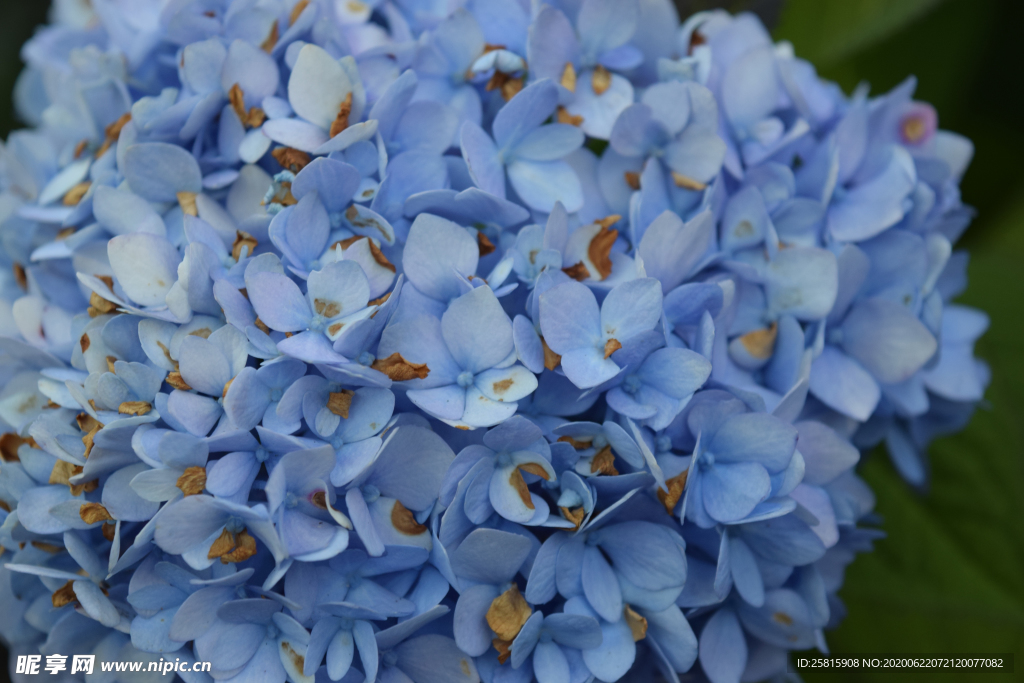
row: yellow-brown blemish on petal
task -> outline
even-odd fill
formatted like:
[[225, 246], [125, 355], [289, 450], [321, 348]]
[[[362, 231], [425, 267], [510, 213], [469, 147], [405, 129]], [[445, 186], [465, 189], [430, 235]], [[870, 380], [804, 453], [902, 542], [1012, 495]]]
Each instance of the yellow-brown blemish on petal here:
[[777, 323], [773, 322], [769, 328], [755, 330], [741, 336], [740, 340], [743, 346], [749, 354], [755, 358], [763, 360], [771, 357], [773, 353], [778, 331]]
[[541, 339], [544, 356], [544, 365], [546, 369], [553, 370], [560, 365], [561, 359], [561, 355], [550, 349], [543, 337]]
[[560, 80], [560, 84], [571, 92], [575, 92], [577, 83], [577, 74], [573, 63], [567, 62], [563, 69]]
[[309, 0], [300, 0], [293, 7], [289, 17], [289, 24], [292, 25], [296, 22], [302, 13], [309, 4]]
[[183, 473], [176, 481], [176, 486], [182, 491], [185, 496], [197, 495], [203, 491], [205, 487], [207, 479], [206, 468], [197, 466], [192, 466], [185, 469]]
[[136, 416], [140, 416], [148, 414], [152, 410], [152, 406], [149, 402], [143, 401], [127, 401], [121, 403], [118, 408], [118, 413]]
[[591, 84], [594, 93], [599, 96], [603, 94], [610, 88], [612, 81], [611, 73], [602, 65], [597, 65], [592, 73]]
[[112, 355], [108, 355], [105, 360], [108, 368], [108, 372], [115, 374], [115, 364], [118, 359]]
[[579, 528], [585, 517], [585, 511], [583, 507], [578, 507], [572, 510], [565, 507], [559, 507], [560, 510], [564, 518], [572, 523], [577, 530]]
[[231, 378], [225, 384], [222, 390], [222, 397], [225, 398], [230, 389], [231, 386], [235, 378]]
[[82, 472], [83, 468], [70, 462], [58, 459], [52, 468], [48, 481], [52, 485], [57, 485], [61, 484], [71, 486], [70, 478]]
[[88, 414], [83, 412], [76, 415], [76, 420], [79, 427], [84, 433], [81, 439], [86, 449], [83, 457], [88, 458], [92, 450], [94, 437], [103, 426], [100, 422]]
[[77, 601], [77, 597], [73, 589], [73, 581], [69, 580], [66, 584], [54, 592], [51, 597], [52, 604], [54, 608], [59, 608]]
[[351, 205], [345, 212], [345, 219], [354, 227], [368, 229], [374, 229], [378, 231], [386, 241], [391, 238], [388, 232], [378, 219], [369, 214], [361, 215], [355, 205]]
[[296, 174], [311, 162], [311, 158], [309, 154], [300, 150], [289, 147], [278, 147], [271, 152], [272, 157], [284, 168]]
[[332, 123], [329, 132], [331, 139], [346, 129], [349, 125], [349, 119], [352, 109], [353, 94], [349, 92], [339, 107], [338, 113], [335, 119]]
[[479, 256], [482, 257], [494, 252], [496, 248], [494, 244], [490, 240], [482, 231], [477, 231], [477, 239]]
[[212, 330], [208, 327], [201, 327], [203, 328], [198, 328], [188, 333], [189, 336], [196, 336], [204, 339], [208, 339], [212, 333]]
[[377, 245], [374, 240], [369, 240], [369, 248], [372, 256], [377, 264], [394, 273], [396, 272], [396, 268], [386, 257]]
[[90, 305], [88, 312], [89, 316], [94, 318], [100, 315], [115, 313], [118, 305], [103, 298], [94, 292], [90, 292]]
[[198, 210], [196, 201], [197, 193], [191, 192], [179, 192], [176, 194], [179, 205], [184, 213], [193, 217], [198, 216]]
[[519, 468], [513, 469], [509, 477], [509, 482], [516, 491], [524, 505], [531, 510], [535, 509], [530, 492]]
[[[232, 247], [232, 256], [236, 262], [245, 257], [251, 257], [255, 249], [258, 244], [258, 240], [250, 234], [240, 230], [236, 230], [236, 238]], [[243, 257], [243, 249], [246, 250]]]
[[245, 128], [257, 128], [263, 124], [266, 119], [266, 114], [260, 107], [253, 107], [246, 110], [244, 98], [244, 92], [237, 82], [229, 89], [229, 100], [237, 116]]
[[330, 392], [327, 403], [327, 408], [334, 414], [346, 419], [348, 418], [350, 409], [354, 396], [354, 392], [350, 390], [343, 390], [339, 392]]
[[168, 374], [165, 380], [168, 384], [176, 389], [179, 389], [187, 392], [193, 388], [185, 382], [179, 371], [173, 371]]
[[113, 518], [103, 504], [92, 502], [88, 502], [81, 505], [79, 512], [80, 518], [87, 524], [93, 524], [102, 521], [111, 521]]
[[624, 178], [626, 183], [632, 190], [637, 191], [641, 189], [640, 175], [638, 172], [626, 171], [624, 174]]
[[685, 488], [688, 476], [688, 470], [683, 470], [680, 474], [666, 480], [667, 491], [659, 488], [657, 491], [657, 496], [664, 506], [668, 514], [673, 514], [675, 507], [681, 498]]
[[492, 641], [492, 645], [498, 653], [498, 657], [497, 658], [500, 664], [504, 664], [509, 658], [511, 654], [511, 641], [507, 641], [500, 638], [494, 638]]
[[591, 461], [591, 474], [598, 473], [611, 476], [617, 476], [619, 473], [614, 466], [614, 457], [610, 446], [606, 446], [600, 451], [594, 455]]
[[214, 559], [219, 558], [228, 553], [234, 548], [234, 536], [225, 528], [219, 537], [212, 544], [208, 553], [208, 559]]
[[83, 181], [72, 187], [64, 196], [61, 203], [65, 206], [75, 206], [79, 204], [82, 199], [91, 187], [91, 181]]
[[74, 149], [74, 158], [79, 159], [87, 148], [89, 144], [89, 140], [87, 138], [79, 141]]
[[105, 127], [105, 139], [96, 153], [96, 158], [101, 157], [112, 145], [118, 141], [121, 132], [125, 125], [132, 120], [131, 112], [127, 112], [114, 122]]
[[30, 542], [32, 546], [45, 552], [52, 554], [59, 554], [65, 550], [64, 546], [42, 541], [35, 540]]
[[328, 334], [331, 336], [337, 335], [344, 326], [344, 323], [336, 322], [329, 326], [327, 329]]
[[[0, 509], [8, 513], [12, 512], [11, 511], [11, 507], [7, 502], [0, 499]], [[0, 548], [4, 548], [1, 545]], [[0, 551], [1, 555], [3, 551]]]
[[793, 619], [787, 613], [781, 612], [776, 612], [772, 615], [772, 619], [776, 622], [784, 626], [791, 626], [793, 623]]
[[411, 363], [402, 357], [400, 353], [396, 352], [385, 358], [376, 360], [371, 364], [372, 368], [381, 372], [394, 381], [405, 381], [415, 379], [425, 379], [429, 373], [429, 367], [425, 364]]
[[598, 271], [601, 280], [605, 279], [612, 273], [612, 263], [610, 257], [611, 250], [618, 236], [618, 230], [610, 229], [604, 224], [610, 219], [620, 217], [611, 216], [597, 223], [602, 226], [600, 231], [593, 237], [588, 247], [588, 257]]
[[901, 133], [904, 140], [911, 144], [917, 144], [924, 138], [928, 131], [928, 127], [922, 115], [912, 115], [904, 118], [900, 127]]
[[270, 334], [271, 331], [269, 327], [258, 318], [260, 317], [256, 317], [254, 323], [255, 327], [256, 327], [260, 330], [266, 334]]
[[27, 291], [28, 287], [27, 272], [25, 268], [20, 263], [14, 262], [12, 266], [13, 275], [16, 283], [22, 291]]
[[257, 547], [255, 539], [245, 529], [235, 534], [234, 540], [235, 546], [232, 551], [221, 556], [220, 559], [223, 564], [232, 563], [243, 562], [255, 555], [257, 551]]
[[693, 191], [703, 191], [708, 186], [706, 184], [684, 175], [674, 171], [671, 174], [674, 183], [677, 187]]
[[523, 89], [524, 83], [523, 77], [518, 77], [514, 78], [508, 78], [501, 86], [501, 93], [506, 102], [510, 100]]
[[325, 300], [317, 298], [318, 299], [314, 299], [314, 308], [317, 313], [328, 318], [333, 318], [341, 313], [341, 307], [337, 302]]
[[556, 111], [556, 121], [559, 123], [571, 125], [578, 127], [581, 126], [584, 121], [584, 117], [571, 114], [565, 107], [560, 105]]
[[107, 541], [113, 542], [116, 534], [116, 524], [112, 522], [106, 522], [101, 525], [101, 532], [104, 537]]
[[38, 447], [35, 441], [32, 437], [23, 438], [13, 432], [8, 432], [0, 435], [0, 459], [4, 462], [15, 462], [19, 461], [18, 450], [21, 445], [28, 444], [34, 448]]
[[509, 378], [492, 383], [492, 387], [493, 393], [498, 394], [502, 394], [508, 391], [509, 388], [514, 384], [514, 380]]
[[567, 435], [562, 435], [556, 441], [568, 443], [576, 450], [583, 450], [591, 447], [592, 443], [590, 440], [577, 440], [572, 437]]
[[595, 223], [605, 229], [611, 228], [611, 226], [615, 224], [621, 220], [623, 216], [616, 214], [612, 214], [604, 218], [596, 220]]
[[521, 470], [540, 477], [545, 480], [550, 480], [550, 476], [546, 470], [538, 463], [524, 463], [517, 466]]
[[487, 623], [501, 640], [513, 641], [533, 612], [530, 606], [520, 592], [517, 585], [513, 583], [511, 587], [493, 600], [486, 614]]
[[411, 536], [416, 536], [427, 532], [427, 527], [417, 522], [413, 513], [409, 510], [400, 502], [396, 500], [392, 508], [391, 517], [391, 521], [394, 528], [403, 534]]
[[613, 338], [606, 341], [604, 348], [604, 358], [607, 359], [615, 352], [622, 348], [622, 344], [617, 340]]
[[280, 34], [279, 24], [278, 20], [274, 20], [269, 33], [267, 37], [260, 46], [262, 50], [268, 53], [271, 53], [279, 40]]
[[648, 628], [648, 623], [646, 619], [632, 609], [630, 605], [626, 604], [623, 610], [623, 616], [626, 623], [629, 627], [634, 641], [636, 642], [642, 640], [646, 637]]
[[313, 494], [310, 498], [310, 502], [319, 509], [324, 510], [328, 510], [326, 491], [320, 490], [313, 493]]
[[76, 232], [77, 228], [74, 226], [69, 226], [58, 231], [55, 237], [56, 240], [63, 240], [72, 235]]
[[301, 672], [303, 671], [305, 662], [304, 655], [300, 654], [291, 646], [289, 642], [283, 641], [280, 644], [282, 659], [288, 658], [286, 659], [291, 662], [295, 670]]
[[564, 273], [574, 280], [581, 281], [590, 278], [590, 273], [583, 261], [579, 261], [579, 262], [571, 266], [562, 269]]

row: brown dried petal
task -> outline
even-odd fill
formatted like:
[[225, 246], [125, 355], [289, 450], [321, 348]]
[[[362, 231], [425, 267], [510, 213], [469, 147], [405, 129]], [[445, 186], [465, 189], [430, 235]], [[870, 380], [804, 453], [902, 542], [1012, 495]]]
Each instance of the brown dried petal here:
[[677, 187], [693, 191], [703, 191], [707, 186], [706, 184], [684, 175], [674, 171], [671, 174], [673, 181]]
[[256, 247], [258, 244], [258, 240], [250, 234], [240, 230], [236, 230], [236, 238], [232, 247], [232, 256], [236, 262], [243, 259], [242, 250], [247, 249], [245, 256], [252, 256]]
[[605, 279], [612, 273], [612, 263], [610, 257], [611, 250], [618, 236], [618, 231], [609, 228], [600, 221], [601, 229], [592, 239], [588, 248], [588, 256], [590, 261], [598, 271], [601, 280]]
[[755, 358], [763, 360], [771, 357], [773, 353], [778, 331], [777, 323], [773, 322], [769, 328], [755, 330], [741, 336], [740, 340], [743, 346], [749, 354]]
[[585, 517], [585, 511], [583, 507], [579, 507], [573, 510], [563, 507], [559, 507], [560, 510], [564, 518], [572, 523], [577, 530]]
[[396, 352], [383, 359], [376, 359], [370, 367], [381, 372], [394, 381], [405, 381], [415, 379], [425, 379], [429, 373], [429, 367], [425, 364], [411, 363], [403, 358], [400, 353]]
[[115, 374], [115, 364], [118, 359], [115, 356], [109, 355], [105, 359], [109, 373]]
[[427, 531], [427, 527], [417, 522], [412, 512], [405, 507], [401, 502], [395, 501], [391, 514], [391, 521], [394, 528], [404, 535], [415, 536], [425, 533]]
[[85, 353], [89, 349], [91, 345], [91, 341], [88, 334], [84, 333], [80, 338], [80, 346], [83, 353]]
[[81, 505], [79, 513], [82, 520], [87, 524], [93, 524], [102, 521], [111, 521], [113, 518], [102, 504], [93, 502], [88, 502]]
[[506, 101], [510, 100], [523, 89], [524, 83], [523, 77], [519, 77], [515, 78], [510, 78], [501, 85], [501, 92], [502, 96]]
[[688, 476], [688, 470], [684, 470], [678, 475], [666, 480], [667, 491], [660, 489], [657, 490], [657, 497], [665, 507], [668, 514], [673, 514], [675, 507], [681, 498], [685, 488]]
[[644, 639], [647, 635], [648, 623], [646, 619], [635, 611], [628, 604], [624, 606], [623, 615], [625, 621], [631, 631], [633, 639], [636, 642]]
[[219, 537], [212, 544], [208, 553], [208, 559], [214, 559], [219, 558], [228, 553], [235, 547], [234, 536], [225, 528]]
[[532, 613], [532, 609], [521, 594], [517, 585], [513, 583], [509, 589], [493, 600], [486, 614], [487, 623], [500, 639], [510, 641], [514, 640]]
[[178, 192], [176, 196], [183, 213], [194, 217], [199, 215], [196, 201], [197, 193], [189, 192]]
[[527, 508], [531, 510], [535, 509], [530, 492], [519, 468], [514, 468], [509, 477], [509, 482], [518, 494], [521, 500]]
[[222, 563], [232, 563], [243, 562], [256, 554], [257, 550], [256, 541], [245, 529], [235, 534], [235, 548], [230, 552], [220, 557]]
[[584, 117], [580, 115], [573, 115], [563, 106], [559, 106], [556, 111], [556, 121], [559, 123], [580, 127], [584, 121]]
[[550, 480], [550, 476], [546, 470], [539, 464], [535, 463], [526, 463], [518, 465], [518, 468], [523, 471], [540, 477], [545, 480]]
[[591, 82], [592, 88], [595, 94], [599, 96], [603, 94], [610, 88], [612, 81], [611, 73], [602, 65], [597, 65], [594, 70], [592, 75]]
[[632, 190], [636, 191], [641, 189], [640, 174], [637, 172], [628, 171], [624, 173], [625, 182]]
[[27, 273], [24, 267], [19, 263], [15, 262], [12, 266], [13, 273], [16, 283], [22, 290], [27, 291], [28, 288]]
[[561, 355], [554, 352], [547, 344], [545, 340], [541, 338], [544, 355], [544, 364], [546, 369], [553, 370], [559, 366], [561, 361]]
[[332, 123], [328, 134], [332, 138], [346, 129], [349, 125], [349, 117], [351, 113], [353, 97], [351, 92], [349, 92], [339, 107], [339, 111], [335, 119]]
[[200, 493], [204, 490], [207, 479], [206, 468], [197, 466], [192, 466], [185, 469], [183, 473], [176, 481], [176, 486], [182, 491], [185, 496], [196, 495]]
[[349, 417], [349, 412], [354, 396], [354, 392], [350, 390], [342, 390], [342, 391], [329, 393], [327, 407], [333, 414], [338, 415], [345, 419]]
[[267, 37], [260, 46], [262, 50], [268, 53], [271, 53], [276, 45], [280, 37], [279, 22], [275, 20]]
[[52, 604], [54, 608], [59, 608], [77, 601], [77, 597], [73, 589], [73, 581], [69, 580], [66, 584], [53, 593], [51, 598]]
[[178, 371], [172, 371], [167, 376], [165, 381], [173, 387], [184, 391], [188, 391], [192, 389], [192, 387], [186, 383]]
[[116, 534], [116, 524], [111, 522], [106, 522], [101, 525], [101, 532], [104, 537], [107, 541], [113, 542]]
[[567, 435], [562, 435], [556, 441], [568, 443], [576, 450], [583, 450], [591, 447], [592, 443], [591, 441], [577, 440], [572, 437]]
[[311, 162], [311, 158], [308, 153], [289, 147], [279, 147], [270, 152], [274, 159], [284, 168], [296, 174]]
[[32, 546], [45, 552], [52, 554], [59, 554], [65, 550], [64, 546], [42, 541], [35, 540], [30, 542]]
[[617, 340], [613, 338], [606, 341], [604, 348], [604, 357], [605, 359], [609, 358], [612, 354], [622, 348], [622, 344]]
[[477, 231], [477, 237], [479, 256], [482, 257], [491, 254], [496, 250], [496, 247], [482, 231]]
[[590, 278], [590, 273], [582, 260], [574, 265], [562, 269], [565, 274], [577, 281], [582, 281]]
[[568, 90], [575, 93], [577, 82], [577, 74], [574, 66], [571, 62], [567, 62], [563, 69], [560, 80], [560, 84]]
[[793, 623], [793, 618], [789, 615], [785, 613], [780, 611], [781, 612], [776, 612], [772, 615], [772, 619], [776, 622], [784, 626], [791, 626]]
[[593, 457], [591, 463], [591, 473], [598, 473], [613, 476], [620, 474], [614, 466], [614, 457], [610, 446], [606, 446]]
[[118, 413], [138, 416], [145, 415], [152, 410], [152, 406], [149, 402], [143, 401], [127, 401], [121, 403], [118, 408]]
[[396, 272], [396, 267], [387, 259], [374, 240], [370, 239], [369, 242], [369, 248], [372, 256], [377, 264], [392, 272]]
[[299, 0], [292, 9], [289, 19], [289, 24], [293, 25], [297, 20], [308, 5], [310, 0]]
[[271, 331], [269, 327], [258, 318], [260, 317], [256, 317], [254, 324], [256, 327], [266, 334], [270, 334]]
[[83, 181], [72, 187], [64, 196], [61, 203], [65, 206], [75, 206], [80, 203], [81, 200], [91, 187], [91, 181]]
[[36, 447], [35, 441], [30, 437], [26, 439], [21, 437], [13, 432], [8, 432], [0, 435], [0, 458], [5, 462], [14, 462], [19, 461], [18, 450], [20, 446], [26, 443], [30, 443], [33, 447]]
[[90, 306], [89, 313], [90, 317], [95, 317], [99, 315], [114, 313], [117, 309], [117, 305], [101, 297], [94, 292], [90, 292]]
[[315, 492], [310, 498], [310, 502], [319, 509], [324, 510], [328, 510], [326, 491], [320, 490]]
[[70, 478], [82, 472], [83, 468], [67, 461], [58, 459], [52, 468], [49, 478], [48, 483], [54, 485], [62, 484], [71, 486]]
[[504, 664], [509, 658], [511, 654], [511, 641], [506, 641], [499, 638], [493, 638], [492, 643], [499, 656], [497, 658], [500, 664]]

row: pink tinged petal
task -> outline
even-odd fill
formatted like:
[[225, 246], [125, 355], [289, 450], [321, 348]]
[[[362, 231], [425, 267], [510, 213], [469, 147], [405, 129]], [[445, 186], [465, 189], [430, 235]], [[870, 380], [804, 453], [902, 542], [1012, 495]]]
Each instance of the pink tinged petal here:
[[309, 305], [299, 288], [291, 279], [283, 275], [267, 272], [258, 272], [249, 277], [246, 282], [250, 300], [260, 320], [276, 331], [291, 332], [306, 329], [311, 317]]
[[541, 212], [550, 212], [557, 202], [561, 202], [569, 213], [574, 213], [582, 208], [584, 203], [583, 190], [579, 178], [571, 166], [564, 161], [534, 161], [518, 160], [511, 163], [508, 167], [509, 180], [516, 192], [527, 206]]
[[147, 233], [116, 236], [109, 241], [107, 250], [111, 266], [118, 281], [129, 297], [138, 304], [144, 306], [154, 306], [164, 304], [165, 297], [177, 280], [177, 268], [181, 258], [177, 250], [163, 237]]
[[826, 345], [819, 357], [812, 362], [810, 381], [810, 391], [820, 400], [830, 407], [863, 423], [871, 416], [881, 397], [881, 392], [878, 384], [862, 365], [835, 347]]
[[289, 79], [288, 86], [289, 101], [298, 115], [325, 130], [329, 129], [338, 115], [341, 105], [353, 90], [353, 86], [341, 64], [322, 48], [313, 44], [306, 44], [300, 51]]

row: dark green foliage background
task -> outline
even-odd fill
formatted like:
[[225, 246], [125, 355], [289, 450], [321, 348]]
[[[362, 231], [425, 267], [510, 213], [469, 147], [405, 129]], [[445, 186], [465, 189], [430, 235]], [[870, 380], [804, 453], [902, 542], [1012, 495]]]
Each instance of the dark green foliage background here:
[[[859, 557], [849, 570], [841, 595], [850, 612], [841, 627], [827, 636], [834, 653], [890, 653], [1015, 652], [1017, 674], [835, 672], [806, 675], [806, 681], [1024, 681], [1024, 352], [1024, 304], [1021, 281], [1024, 276], [1024, 54], [1021, 45], [1024, 3], [1019, 0], [753, 0], [742, 1], [678, 0], [684, 14], [713, 6], [756, 11], [774, 28], [776, 37], [792, 41], [798, 54], [814, 62], [823, 76], [836, 80], [848, 91], [864, 80], [871, 84], [873, 93], [885, 92], [911, 73], [919, 77], [918, 97], [936, 105], [942, 127], [968, 135], [976, 144], [976, 157], [963, 182], [963, 199], [978, 209], [978, 216], [960, 246], [971, 250], [970, 286], [962, 301], [988, 311], [993, 326], [979, 344], [978, 353], [992, 365], [993, 379], [985, 405], [963, 433], [936, 442], [932, 448], [932, 485], [926, 496], [911, 491], [899, 479], [882, 451], [869, 456], [862, 472], [875, 491], [888, 538], [878, 542], [875, 553]], [[0, 93], [10, 93], [20, 66], [16, 51], [45, 17], [47, 3], [36, 0], [0, 0]], [[8, 96], [0, 96], [0, 133], [16, 125]]]

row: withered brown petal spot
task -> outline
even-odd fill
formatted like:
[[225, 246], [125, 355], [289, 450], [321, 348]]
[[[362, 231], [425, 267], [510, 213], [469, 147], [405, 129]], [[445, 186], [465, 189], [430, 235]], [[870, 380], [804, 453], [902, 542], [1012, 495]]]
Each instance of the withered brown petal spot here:
[[667, 491], [660, 489], [657, 490], [657, 497], [665, 507], [668, 514], [673, 514], [675, 507], [681, 498], [685, 488], [688, 476], [688, 470], [683, 470], [680, 474], [666, 480]]
[[[247, 256], [252, 256], [256, 247], [258, 244], [258, 240], [250, 234], [240, 230], [236, 230], [236, 238], [232, 247], [232, 256], [236, 262]], [[245, 251], [243, 257], [243, 248]]]
[[644, 639], [647, 635], [648, 623], [646, 619], [632, 609], [630, 605], [626, 604], [623, 611], [623, 616], [627, 625], [629, 626], [634, 641], [636, 642]]
[[577, 82], [577, 74], [573, 63], [567, 62], [563, 69], [560, 80], [560, 84], [568, 90], [575, 93]]
[[31, 541], [32, 546], [45, 552], [52, 554], [57, 554], [62, 552], [66, 549], [61, 545], [35, 540], [37, 541]]
[[309, 4], [309, 0], [299, 0], [294, 7], [293, 7], [289, 17], [289, 24], [292, 25], [296, 22], [304, 10]]
[[227, 395], [234, 380], [234, 377], [225, 384], [222, 390], [222, 398], [226, 398]]
[[590, 278], [590, 272], [582, 261], [580, 261], [574, 265], [562, 269], [565, 274], [577, 281], [582, 281]]
[[55, 237], [56, 240], [63, 240], [72, 235], [76, 232], [77, 228], [74, 226], [69, 226], [58, 231]]
[[118, 408], [118, 413], [137, 416], [146, 415], [152, 410], [152, 406], [149, 402], [143, 401], [127, 401], [121, 403]]
[[185, 469], [183, 473], [176, 481], [176, 486], [182, 491], [185, 496], [197, 495], [203, 491], [205, 487], [207, 479], [206, 468], [197, 466], [192, 466]]
[[333, 318], [341, 313], [341, 307], [337, 302], [316, 298], [318, 299], [314, 299], [314, 308], [317, 313], [327, 318]]
[[92, 502], [88, 502], [81, 505], [79, 512], [80, 518], [87, 524], [93, 524], [102, 521], [110, 521], [113, 519], [105, 507], [99, 503]]
[[514, 640], [532, 613], [532, 609], [520, 592], [517, 585], [513, 583], [509, 589], [493, 600], [486, 614], [487, 623], [500, 639], [510, 641]]
[[769, 328], [755, 330], [741, 336], [740, 340], [743, 346], [749, 354], [755, 358], [763, 360], [772, 356], [774, 349], [778, 331], [777, 323], [773, 322]]
[[[389, 298], [392, 292], [389, 292], [376, 299], [370, 300], [368, 303], [369, 306], [379, 306], [386, 302]], [[376, 312], [373, 314], [371, 314], [371, 318], [375, 316]]]
[[396, 267], [387, 259], [374, 240], [368, 240], [371, 254], [377, 264], [393, 272], [396, 272]]
[[66, 584], [53, 593], [51, 598], [53, 607], [58, 608], [62, 607], [78, 600], [73, 588], [73, 581], [69, 580]]
[[614, 457], [610, 446], [606, 446], [599, 452], [593, 456], [591, 463], [591, 473], [598, 473], [611, 476], [617, 476], [619, 473], [614, 466]]
[[267, 53], [271, 53], [278, 42], [279, 36], [279, 24], [278, 20], [275, 20], [267, 37], [261, 45], [261, 49]]
[[89, 313], [90, 317], [95, 317], [99, 315], [114, 313], [117, 309], [117, 305], [101, 297], [94, 292], [90, 292], [90, 304]]
[[303, 671], [305, 663], [304, 655], [300, 654], [291, 646], [289, 642], [283, 641], [280, 644], [282, 657], [290, 661], [295, 670], [300, 672]]
[[80, 348], [84, 354], [91, 346], [91, 341], [87, 333], [83, 333], [80, 339]]
[[618, 340], [614, 339], [610, 339], [606, 341], [604, 348], [604, 358], [606, 359], [610, 357], [615, 352], [622, 348], [622, 344]]
[[335, 119], [332, 123], [329, 132], [331, 139], [349, 127], [349, 119], [352, 109], [353, 94], [349, 92], [339, 107], [338, 113]]
[[124, 127], [132, 118], [131, 112], [126, 112], [116, 121], [108, 125], [105, 129], [105, 139], [96, 154], [96, 158], [101, 157], [114, 143], [118, 141], [121, 132]]
[[625, 182], [631, 189], [636, 191], [641, 189], [640, 174], [637, 172], [628, 171], [624, 173]]
[[501, 85], [501, 93], [506, 102], [510, 100], [523, 89], [524, 83], [523, 77], [519, 77], [515, 78], [510, 78]]
[[19, 263], [15, 262], [12, 267], [14, 278], [17, 284], [23, 291], [27, 291], [28, 288], [27, 273], [24, 267]]
[[561, 355], [550, 349], [545, 340], [541, 338], [544, 356], [544, 364], [546, 369], [553, 370], [560, 365], [561, 359]]
[[192, 387], [186, 383], [182, 377], [180, 372], [176, 371], [172, 371], [167, 376], [165, 380], [168, 384], [177, 389], [188, 391], [192, 389]]
[[183, 213], [194, 217], [199, 215], [196, 201], [197, 193], [189, 192], [178, 192], [176, 196]]
[[118, 359], [114, 356], [108, 355], [105, 360], [107, 364], [108, 372], [116, 374], [115, 371], [115, 364]]
[[0, 458], [5, 462], [14, 462], [19, 461], [18, 450], [22, 444], [31, 442], [35, 448], [34, 438], [25, 439], [13, 432], [8, 432], [0, 435]]
[[598, 271], [601, 280], [605, 279], [612, 273], [612, 263], [610, 257], [611, 250], [618, 236], [618, 231], [607, 227], [602, 224], [600, 230], [592, 239], [588, 248], [588, 256], [591, 262]]
[[519, 468], [514, 468], [509, 477], [509, 482], [516, 491], [524, 505], [531, 510], [535, 509], [530, 492]]
[[599, 96], [603, 94], [610, 88], [612, 81], [611, 73], [603, 66], [599, 64], [595, 68], [592, 75], [591, 82], [592, 88], [595, 94]]
[[310, 498], [312, 504], [319, 509], [324, 510], [328, 510], [326, 491], [320, 490], [315, 492]]
[[477, 231], [477, 237], [479, 256], [482, 257], [494, 252], [496, 248], [494, 244], [490, 240], [482, 231]]
[[592, 443], [591, 441], [581, 440], [577, 440], [572, 437], [567, 435], [562, 435], [556, 441], [568, 443], [576, 450], [583, 450], [591, 447]]
[[560, 510], [564, 518], [572, 523], [577, 530], [585, 517], [585, 511], [583, 507], [579, 507], [573, 510], [563, 507], [559, 507]]
[[74, 158], [79, 159], [87, 148], [89, 144], [89, 140], [86, 138], [79, 141], [74, 149]]
[[310, 155], [305, 152], [289, 147], [278, 147], [271, 152], [272, 157], [284, 168], [296, 174], [311, 162]]
[[393, 527], [401, 533], [406, 535], [413, 536], [419, 535], [427, 531], [427, 527], [417, 522], [412, 512], [405, 507], [401, 502], [395, 501], [391, 514], [391, 520]]
[[257, 328], [266, 334], [270, 334], [271, 331], [269, 327], [258, 318], [260, 317], [256, 317], [254, 324]]
[[243, 562], [256, 554], [257, 550], [256, 540], [245, 530], [242, 530], [235, 535], [235, 549], [219, 558], [223, 564], [231, 563]]
[[550, 476], [546, 470], [539, 464], [535, 463], [526, 463], [518, 465], [518, 468], [529, 473], [540, 477], [545, 480], [550, 480]]
[[345, 419], [349, 417], [349, 412], [354, 396], [354, 392], [350, 390], [343, 390], [339, 392], [330, 392], [328, 397], [327, 408], [334, 414], [340, 416]]
[[584, 117], [580, 115], [572, 115], [565, 107], [560, 105], [556, 111], [556, 121], [559, 123], [571, 125], [578, 127], [581, 126], [584, 121]]
[[[48, 483], [53, 485], [62, 484], [71, 486], [70, 477], [81, 472], [83, 468], [67, 461], [58, 459], [54, 464], [51, 470]], [[79, 472], [76, 472], [76, 466]]]
[[79, 427], [84, 433], [81, 439], [86, 448], [85, 453], [83, 457], [88, 458], [92, 450], [94, 438], [103, 425], [86, 413], [80, 413], [76, 419]]
[[511, 641], [506, 641], [499, 638], [494, 638], [492, 641], [492, 645], [498, 653], [498, 660], [500, 664], [504, 664], [509, 658], [511, 654], [510, 645], [511, 647]]
[[233, 535], [225, 528], [219, 537], [212, 544], [208, 553], [208, 559], [214, 559], [219, 558], [228, 553], [233, 549], [235, 545]]
[[115, 537], [116, 529], [116, 524], [109, 522], [105, 522], [101, 527], [101, 532], [104, 537], [107, 541], [113, 542]]
[[776, 612], [772, 615], [772, 619], [778, 623], [785, 626], [790, 626], [794, 623], [792, 617], [785, 613], [780, 611], [781, 612]]
[[707, 186], [706, 184], [684, 175], [674, 171], [671, 174], [673, 181], [677, 187], [693, 191], [703, 191]]
[[495, 394], [503, 394], [514, 384], [514, 380], [510, 378], [509, 378], [492, 383], [492, 389]]
[[400, 353], [396, 352], [383, 359], [376, 359], [370, 367], [381, 372], [394, 381], [405, 381], [415, 379], [425, 379], [429, 373], [429, 367], [425, 364], [411, 363], [403, 358]]
[[91, 187], [91, 181], [83, 181], [72, 187], [64, 196], [61, 203], [65, 206], [75, 206], [80, 203], [81, 200]]

